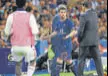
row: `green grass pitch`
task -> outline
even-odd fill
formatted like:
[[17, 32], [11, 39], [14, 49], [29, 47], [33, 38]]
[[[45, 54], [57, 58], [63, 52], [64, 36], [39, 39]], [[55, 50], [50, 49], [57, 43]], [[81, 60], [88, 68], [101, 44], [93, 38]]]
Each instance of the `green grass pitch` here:
[[[75, 76], [71, 73], [61, 73], [61, 75], [59, 76]], [[51, 76], [48, 74], [44, 74], [42, 75], [33, 75], [36, 76]], [[94, 71], [90, 71], [92, 72], [85, 72], [85, 74], [94, 73], [96, 72]]]

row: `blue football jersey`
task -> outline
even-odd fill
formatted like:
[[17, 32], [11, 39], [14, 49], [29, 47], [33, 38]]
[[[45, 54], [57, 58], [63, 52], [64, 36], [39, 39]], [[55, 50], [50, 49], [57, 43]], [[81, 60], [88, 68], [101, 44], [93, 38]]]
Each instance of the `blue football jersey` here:
[[52, 27], [53, 31], [57, 31], [57, 35], [56, 36], [52, 38], [52, 45], [55, 44], [55, 46], [61, 46], [67, 50], [72, 50], [72, 43], [71, 38], [69, 38], [65, 40], [63, 39], [66, 35], [70, 34], [73, 28], [74, 28], [74, 24], [71, 20], [67, 19], [64, 21], [60, 21], [59, 19], [58, 23], [57, 21], [55, 25], [53, 25], [53, 29]]

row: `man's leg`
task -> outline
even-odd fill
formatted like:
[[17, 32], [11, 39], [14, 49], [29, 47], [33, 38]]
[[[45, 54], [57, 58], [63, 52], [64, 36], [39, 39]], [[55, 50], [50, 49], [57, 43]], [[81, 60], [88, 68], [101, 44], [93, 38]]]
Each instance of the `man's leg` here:
[[21, 54], [20, 56], [19, 51], [21, 53], [22, 52], [23, 54], [23, 51], [21, 51], [22, 47], [20, 50], [20, 47], [16, 47], [12, 46], [11, 51], [12, 61], [15, 61], [16, 63], [15, 71], [16, 75], [17, 76], [21, 76], [22, 74], [22, 63], [23, 55]]
[[73, 65], [72, 55], [73, 56], [71, 51], [69, 50], [67, 50], [67, 56], [66, 60], [69, 70], [74, 73], [75, 76], [78, 76], [78, 65], [77, 67], [74, 63]]
[[36, 61], [35, 60], [31, 61], [28, 65], [28, 67], [27, 76], [32, 76], [35, 71], [36, 63]]
[[78, 76], [78, 70], [77, 66], [75, 66], [72, 62], [72, 60], [69, 60], [67, 63], [70, 65], [67, 65], [69, 69], [73, 72], [75, 76]]
[[51, 76], [59, 76], [60, 70], [60, 69], [62, 66], [63, 61], [57, 57], [60, 56], [57, 54], [61, 54], [60, 53], [58, 48], [52, 48], [54, 53], [55, 53], [55, 56], [53, 60], [52, 59], [51, 70]]
[[51, 68], [51, 76], [56, 76], [56, 57], [54, 57], [53, 61], [52, 59]]
[[52, 62], [51, 69], [51, 76], [60, 76], [60, 70], [62, 69], [62, 65], [61, 61], [58, 61], [60, 60], [55, 57]]
[[60, 72], [62, 68], [63, 64], [63, 60], [61, 58], [57, 58], [56, 63], [56, 76], [60, 76]]
[[98, 74], [98, 76], [104, 76], [102, 63], [101, 58], [101, 57], [98, 46], [93, 46], [91, 47], [90, 48], [90, 52], [94, 60], [96, 65], [96, 69]]
[[27, 76], [32, 76], [34, 74], [36, 65], [36, 52], [35, 48], [28, 48], [27, 51], [28, 49], [26, 59], [27, 59], [28, 65]]
[[16, 76], [21, 76], [22, 73], [21, 68], [22, 62], [16, 62]]
[[78, 64], [78, 76], [84, 76], [83, 71], [84, 73], [84, 69], [85, 61], [88, 51], [88, 47], [80, 47], [79, 55]]

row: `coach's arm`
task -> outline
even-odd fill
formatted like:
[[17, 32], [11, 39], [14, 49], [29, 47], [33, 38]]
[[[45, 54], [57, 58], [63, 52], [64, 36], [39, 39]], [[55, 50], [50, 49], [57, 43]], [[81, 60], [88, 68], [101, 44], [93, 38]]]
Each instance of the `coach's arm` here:
[[81, 42], [84, 34], [85, 27], [86, 23], [85, 16], [83, 14], [80, 18], [80, 27], [78, 31], [78, 38], [79, 44]]

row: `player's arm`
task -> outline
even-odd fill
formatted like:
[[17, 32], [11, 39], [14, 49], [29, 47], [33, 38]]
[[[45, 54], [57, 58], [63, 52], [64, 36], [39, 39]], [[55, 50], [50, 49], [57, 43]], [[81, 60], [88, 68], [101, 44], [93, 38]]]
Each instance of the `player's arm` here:
[[32, 14], [31, 13], [30, 20], [29, 24], [30, 22], [30, 28], [31, 26], [32, 33], [34, 36], [35, 40], [37, 40], [36, 36], [37, 37], [38, 34], [39, 36], [39, 25], [37, 24], [35, 16]]
[[66, 36], [65, 39], [67, 39], [71, 37], [71, 38], [75, 36], [78, 32], [76, 30], [72, 30], [71, 33]]
[[55, 36], [56, 34], [57, 36], [57, 32], [55, 31], [52, 33], [51, 33], [49, 37], [51, 38]]
[[80, 17], [80, 26], [78, 32], [78, 40], [80, 43], [83, 37], [86, 24], [85, 14], [81, 16]]
[[70, 32], [65, 38], [66, 39], [70, 38], [71, 36], [71, 38], [75, 36], [77, 33], [77, 32], [74, 28], [73, 30], [74, 26], [74, 24], [70, 19], [68, 23], [69, 27], [68, 25]]
[[46, 40], [50, 39], [56, 35], [57, 35], [57, 32], [55, 31], [53, 32], [49, 35], [48, 36], [44, 36], [44, 37], [40, 39], [45, 40]]
[[2, 38], [4, 38], [4, 37], [8, 39], [11, 34], [12, 36], [12, 31], [11, 31], [13, 19], [13, 15], [12, 14], [8, 16], [5, 28], [2, 32], [4, 35]]
[[45, 36], [41, 39], [47, 40], [51, 39], [53, 37], [56, 35], [57, 35], [57, 22], [55, 25], [53, 22], [51, 30], [52, 33], [50, 35], [46, 36]]

